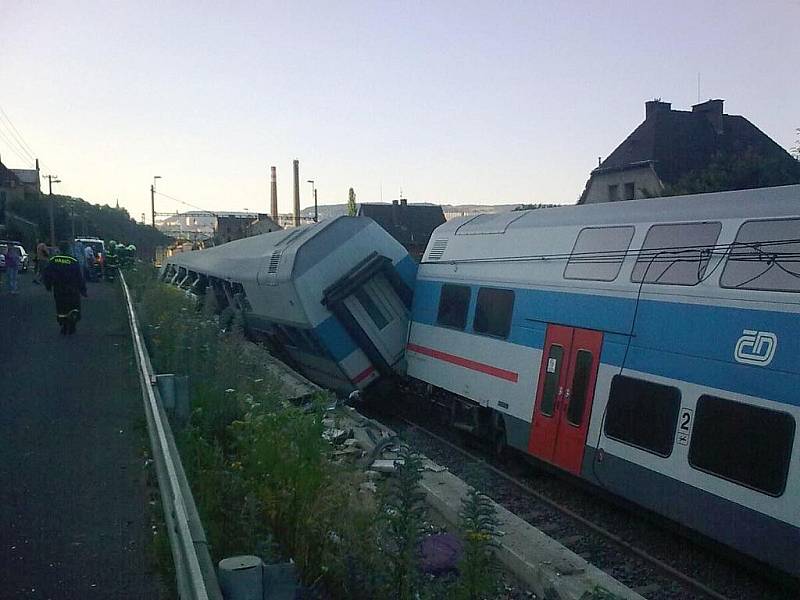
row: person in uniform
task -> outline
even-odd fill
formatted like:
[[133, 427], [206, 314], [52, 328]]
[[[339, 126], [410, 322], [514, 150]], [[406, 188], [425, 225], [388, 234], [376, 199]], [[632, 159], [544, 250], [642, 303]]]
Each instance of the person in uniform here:
[[69, 244], [63, 243], [60, 247], [60, 252], [50, 258], [48, 266], [44, 273], [44, 282], [48, 292], [52, 289], [56, 306], [57, 320], [61, 328], [61, 335], [70, 335], [75, 333], [77, 321], [81, 318], [81, 296], [87, 297], [86, 287], [78, 260], [70, 254]]
[[119, 266], [119, 255], [117, 249], [117, 245], [115, 241], [111, 240], [108, 245], [108, 249], [105, 258], [105, 268], [106, 270], [105, 275], [108, 280], [113, 280], [117, 273]]

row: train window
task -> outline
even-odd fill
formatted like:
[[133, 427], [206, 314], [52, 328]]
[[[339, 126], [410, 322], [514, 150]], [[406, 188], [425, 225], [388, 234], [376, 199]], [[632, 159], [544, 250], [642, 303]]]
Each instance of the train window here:
[[371, 297], [365, 292], [363, 287], [361, 287], [353, 294], [359, 302], [378, 328], [382, 330], [389, 322], [389, 320], [378, 307]]
[[702, 280], [721, 229], [721, 222], [699, 222], [693, 223], [654, 225], [648, 231], [632, 273], [631, 281], [658, 284], [685, 285], [695, 285]]
[[800, 292], [800, 218], [780, 220], [749, 221], [742, 224], [732, 247], [720, 280], [721, 287], [759, 290]]
[[553, 416], [555, 400], [557, 395], [558, 383], [560, 380], [560, 373], [562, 365], [564, 351], [563, 347], [556, 345], [551, 345], [548, 355], [548, 367], [546, 371], [540, 407], [540, 411], [547, 416]]
[[570, 423], [577, 426], [581, 425], [583, 418], [584, 408], [586, 404], [586, 397], [589, 391], [589, 381], [592, 371], [593, 356], [591, 352], [587, 350], [579, 350], [576, 355], [574, 371], [571, 388], [571, 396], [567, 410], [567, 418]]
[[490, 288], [480, 288], [478, 293], [473, 328], [476, 332], [504, 338], [509, 334], [514, 302], [514, 294], [513, 290]]
[[780, 496], [785, 489], [795, 433], [795, 419], [789, 414], [708, 395], [698, 398], [689, 452], [689, 461], [692, 467], [773, 496]]
[[677, 388], [616, 374], [612, 380], [606, 415], [604, 431], [606, 436], [664, 457], [669, 456], [672, 451], [681, 395]]
[[446, 284], [442, 286], [441, 291], [438, 309], [437, 324], [462, 330], [466, 327], [467, 314], [470, 301], [471, 291], [468, 286]]
[[622, 227], [594, 227], [582, 229], [577, 238], [564, 272], [564, 277], [568, 279], [579, 279], [603, 281], [612, 281], [617, 277], [633, 236], [635, 227], [629, 226]]

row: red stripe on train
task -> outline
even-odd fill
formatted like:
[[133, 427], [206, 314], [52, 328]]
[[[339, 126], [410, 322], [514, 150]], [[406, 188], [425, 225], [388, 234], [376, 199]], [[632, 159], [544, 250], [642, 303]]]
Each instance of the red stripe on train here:
[[498, 378], [517, 383], [519, 377], [518, 373], [496, 367], [483, 363], [437, 350], [409, 343], [407, 347], [408, 350], [466, 368], [490, 375]]
[[353, 378], [352, 381], [355, 385], [359, 383], [371, 375], [375, 371], [374, 367], [370, 365], [370, 366], [360, 373]]

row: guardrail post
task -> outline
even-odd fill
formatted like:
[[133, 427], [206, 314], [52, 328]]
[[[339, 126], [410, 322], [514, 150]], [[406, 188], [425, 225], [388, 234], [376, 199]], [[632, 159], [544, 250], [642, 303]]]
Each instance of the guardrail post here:
[[184, 375], [166, 374], [156, 375], [156, 381], [163, 405], [168, 414], [173, 417], [176, 424], [179, 428], [187, 424], [189, 420], [191, 411], [191, 407], [188, 376]]

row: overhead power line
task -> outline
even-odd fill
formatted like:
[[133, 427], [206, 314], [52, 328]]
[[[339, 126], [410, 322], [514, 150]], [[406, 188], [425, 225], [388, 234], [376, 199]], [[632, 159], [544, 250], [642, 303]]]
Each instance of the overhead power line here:
[[157, 195], [162, 196], [186, 206], [214, 215], [217, 214], [215, 211], [211, 211], [184, 201], [159, 191], [153, 192]]
[[13, 152], [25, 165], [31, 162], [30, 158], [22, 154], [18, 148], [6, 137], [2, 130], [0, 130], [0, 140], [2, 140], [11, 152]]
[[36, 155], [32, 148], [25, 140], [19, 131], [15, 126], [8, 115], [0, 105], [0, 112], [10, 126], [12, 135], [24, 152], [29, 155], [31, 159], [35, 160]]

